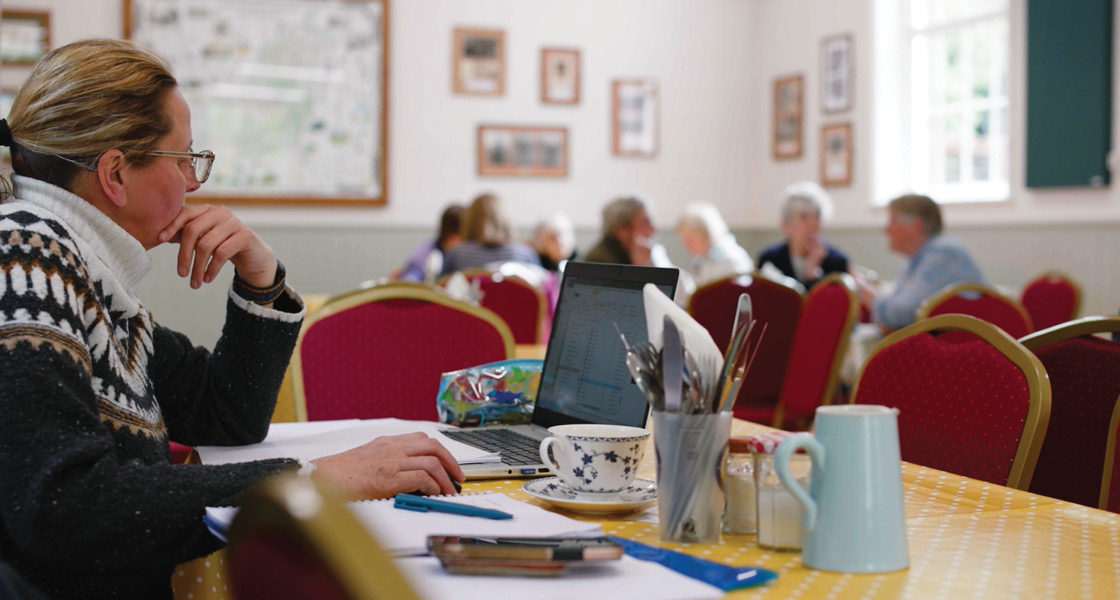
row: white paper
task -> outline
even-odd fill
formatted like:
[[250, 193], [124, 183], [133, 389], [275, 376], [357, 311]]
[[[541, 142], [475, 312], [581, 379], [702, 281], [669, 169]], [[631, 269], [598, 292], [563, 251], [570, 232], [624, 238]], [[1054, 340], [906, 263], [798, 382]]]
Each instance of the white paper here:
[[271, 425], [268, 436], [262, 443], [244, 446], [201, 446], [196, 448], [204, 464], [224, 464], [274, 458], [293, 458], [301, 460], [311, 460], [340, 453], [362, 445], [382, 436], [422, 432], [438, 440], [460, 464], [498, 461], [499, 455], [449, 439], [439, 432], [449, 427], [438, 423], [425, 421], [412, 421], [389, 418], [383, 419], [288, 423], [276, 423]]
[[[352, 502], [347, 505], [359, 520], [386, 551], [397, 556], [426, 554], [428, 535], [452, 535], [468, 537], [595, 537], [602, 536], [603, 532], [599, 524], [579, 521], [526, 502], [518, 501], [500, 493], [489, 492], [433, 497], [443, 501], [505, 512], [514, 516], [510, 519], [491, 519], [433, 511], [419, 512], [395, 508], [393, 499]], [[209, 520], [227, 531], [238, 509], [232, 507], [207, 507], [206, 514]]]
[[646, 319], [648, 339], [659, 351], [662, 347], [663, 339], [664, 317], [669, 316], [681, 334], [683, 346], [695, 358], [708, 355], [721, 366], [723, 362], [723, 354], [716, 344], [707, 330], [653, 284], [646, 284], [643, 289], [643, 296]]
[[722, 598], [724, 594], [717, 588], [682, 575], [658, 564], [625, 556], [620, 560], [601, 565], [584, 565], [571, 567], [558, 577], [539, 578], [449, 574], [440, 565], [438, 559], [429, 557], [397, 559], [395, 563], [413, 585], [421, 597], [430, 599], [487, 600], [514, 598], [521, 600], [617, 600], [627, 598], [646, 600], [704, 600]]

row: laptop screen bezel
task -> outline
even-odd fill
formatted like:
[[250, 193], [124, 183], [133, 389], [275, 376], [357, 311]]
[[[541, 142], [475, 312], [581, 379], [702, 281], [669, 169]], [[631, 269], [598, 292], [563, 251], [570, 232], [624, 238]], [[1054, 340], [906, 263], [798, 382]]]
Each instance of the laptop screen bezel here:
[[[566, 266], [560, 285], [561, 290], [555, 310], [553, 322], [558, 324], [565, 308], [564, 301], [565, 284], [569, 278], [580, 280], [597, 280], [605, 282], [653, 284], [659, 287], [670, 286], [674, 297], [679, 278], [679, 269], [632, 265], [570, 261]], [[539, 393], [531, 420], [531, 424], [547, 428], [558, 425], [590, 423], [590, 421], [541, 407]], [[542, 374], [549, 372], [551, 361], [559, 360], [554, 345], [559, 343], [558, 336], [550, 336], [542, 368]], [[625, 356], [620, 342], [618, 360], [625, 361]], [[642, 426], [648, 421], [649, 410], [647, 406]]]

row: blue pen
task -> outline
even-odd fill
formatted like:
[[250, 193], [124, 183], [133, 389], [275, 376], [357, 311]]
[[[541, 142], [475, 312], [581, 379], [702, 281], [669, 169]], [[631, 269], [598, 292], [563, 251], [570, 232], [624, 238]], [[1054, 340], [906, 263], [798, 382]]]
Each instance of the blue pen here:
[[399, 492], [394, 499], [394, 508], [423, 512], [433, 511], [499, 520], [504, 519], [512, 519], [513, 515], [505, 512], [449, 502]]

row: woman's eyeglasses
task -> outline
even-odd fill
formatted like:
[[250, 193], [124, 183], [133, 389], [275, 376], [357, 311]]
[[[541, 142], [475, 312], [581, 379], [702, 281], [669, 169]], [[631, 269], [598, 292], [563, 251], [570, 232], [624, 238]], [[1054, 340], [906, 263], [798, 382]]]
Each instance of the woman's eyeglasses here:
[[199, 152], [187, 152], [156, 150], [147, 152], [146, 155], [163, 156], [178, 158], [190, 159], [190, 164], [192, 168], [194, 177], [199, 184], [205, 183], [209, 176], [216, 155], [212, 151], [206, 150]]

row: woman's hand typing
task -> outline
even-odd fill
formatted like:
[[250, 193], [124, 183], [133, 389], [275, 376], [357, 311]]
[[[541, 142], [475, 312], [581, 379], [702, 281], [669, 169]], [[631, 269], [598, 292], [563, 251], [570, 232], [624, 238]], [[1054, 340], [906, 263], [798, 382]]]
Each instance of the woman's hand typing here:
[[404, 435], [380, 437], [364, 445], [342, 453], [313, 460], [316, 467], [313, 477], [332, 486], [348, 499], [373, 499], [390, 497], [398, 493], [418, 491], [428, 495], [457, 493], [451, 478], [462, 482], [465, 477], [453, 456], [437, 441], [422, 433], [413, 433]]

